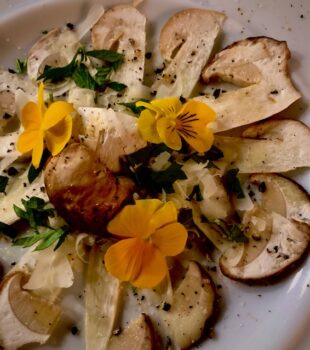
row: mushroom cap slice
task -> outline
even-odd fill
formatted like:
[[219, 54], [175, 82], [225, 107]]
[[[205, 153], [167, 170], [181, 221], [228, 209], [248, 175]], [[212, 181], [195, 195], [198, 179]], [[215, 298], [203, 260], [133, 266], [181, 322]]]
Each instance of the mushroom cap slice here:
[[131, 86], [142, 84], [144, 76], [145, 48], [145, 32], [146, 18], [135, 7], [125, 4], [121, 4], [113, 7], [106, 11], [92, 29], [91, 36], [93, 48], [97, 50], [102, 49], [114, 50], [125, 54], [124, 62], [117, 71], [113, 73], [111, 79], [125, 84]]
[[299, 121], [291, 120], [270, 120], [251, 126], [243, 132], [242, 137], [218, 136], [215, 137], [215, 145], [221, 149], [224, 153], [224, 160], [228, 163], [231, 168], [238, 168], [240, 173], [259, 173], [286, 172], [301, 167], [310, 167], [310, 154], [307, 149], [310, 149], [310, 129], [304, 124]]
[[58, 155], [50, 160], [44, 172], [46, 189], [49, 199], [61, 216], [73, 227], [97, 234], [101, 234], [105, 232], [105, 226], [120, 209], [123, 204], [130, 198], [134, 190], [134, 185], [132, 181], [124, 177], [120, 177], [116, 178], [106, 166], [99, 159], [95, 152], [83, 145], [75, 143], [68, 146]]
[[[268, 203], [269, 210], [281, 214], [289, 219], [292, 219], [298, 222], [310, 225], [310, 202], [308, 193], [300, 186], [292, 180], [275, 174], [253, 174], [250, 178], [250, 182], [259, 185], [264, 183], [266, 188], [264, 192], [261, 195], [262, 206], [266, 207], [266, 203]], [[277, 192], [283, 197], [277, 196], [278, 200], [274, 199], [276, 198], [275, 193]], [[279, 213], [279, 208], [284, 208], [283, 209]]]
[[128, 349], [143, 350], [150, 350], [154, 349], [153, 329], [151, 321], [149, 317], [145, 314], [141, 314], [138, 318], [132, 321], [126, 328], [122, 330], [121, 334], [112, 336], [109, 342], [107, 349], [110, 350], [122, 350], [126, 348]]
[[273, 227], [271, 236], [265, 249], [253, 260], [249, 263], [244, 265], [231, 266], [226, 262], [224, 256], [220, 260], [220, 267], [222, 272], [228, 277], [237, 280], [249, 281], [254, 280], [265, 279], [277, 275], [287, 269], [291, 264], [299, 259], [307, 249], [310, 237], [310, 231], [309, 227], [301, 226], [276, 213], [272, 213], [272, 223]]
[[0, 289], [0, 345], [7, 349], [16, 349], [25, 344], [34, 343], [38, 343], [42, 344], [46, 342], [59, 319], [61, 314], [61, 309], [56, 305], [23, 289], [23, 285], [27, 280], [29, 276], [22, 272], [18, 272], [7, 276], [1, 284]]
[[185, 349], [189, 347], [201, 337], [203, 332], [206, 321], [210, 318], [213, 312], [215, 297], [215, 291], [212, 280], [208, 276], [195, 262], [190, 262], [184, 279], [175, 291], [173, 297], [171, 308], [169, 311], [162, 311], [162, 319], [166, 326], [167, 331], [173, 340], [181, 349]]
[[198, 81], [202, 70], [207, 62], [213, 48], [216, 39], [220, 31], [225, 18], [224, 14], [218, 12], [202, 9], [192, 9], [194, 8], [181, 11], [172, 16], [166, 23], [162, 29], [160, 36], [160, 51], [162, 56], [166, 63], [166, 67], [162, 73], [162, 77], [153, 84], [152, 90], [157, 92], [157, 97], [166, 97], [169, 93], [175, 96], [181, 96], [188, 98], [191, 94], [195, 86]]
[[288, 70], [288, 61], [290, 57], [290, 53], [286, 42], [264, 37], [257, 37], [242, 40], [234, 43], [226, 48], [216, 55], [211, 63], [207, 65], [202, 74], [202, 78], [206, 82], [216, 78], [243, 87], [240, 89], [223, 94], [216, 99], [212, 96], [205, 96], [199, 97], [196, 99], [206, 103], [216, 111], [217, 115], [217, 119], [214, 126], [214, 131], [218, 132], [249, 124], [269, 117], [283, 110], [301, 97], [300, 93], [296, 90], [291, 81]]

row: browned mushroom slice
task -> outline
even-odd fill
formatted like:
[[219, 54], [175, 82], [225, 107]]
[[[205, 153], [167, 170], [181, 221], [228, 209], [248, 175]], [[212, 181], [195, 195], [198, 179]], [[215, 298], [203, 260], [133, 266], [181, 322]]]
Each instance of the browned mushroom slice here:
[[166, 67], [162, 73], [162, 77], [153, 84], [152, 90], [157, 92], [157, 97], [166, 97], [167, 95], [189, 97], [199, 79], [202, 69], [207, 62], [213, 48], [216, 39], [220, 31], [225, 18], [224, 14], [218, 12], [202, 9], [186, 9], [175, 14], [167, 21], [161, 32], [160, 39], [160, 51], [166, 65]]
[[113, 75], [111, 79], [121, 82], [129, 86], [135, 86], [142, 83], [144, 76], [145, 48], [145, 30], [146, 18], [135, 7], [123, 4], [115, 6], [106, 11], [92, 29], [92, 44], [94, 49], [110, 49], [125, 54], [125, 61]]
[[108, 345], [107, 350], [121, 350], [125, 349], [146, 350], [155, 350], [154, 344], [153, 333], [153, 329], [151, 321], [147, 315], [141, 314], [138, 318], [130, 323], [126, 328], [122, 330], [121, 334], [112, 336]]
[[217, 118], [214, 128], [216, 132], [227, 130], [261, 120], [273, 115], [285, 109], [295, 101], [301, 97], [300, 93], [295, 89], [291, 81], [288, 70], [288, 61], [290, 57], [290, 52], [285, 42], [265, 37], [259, 37], [255, 38], [250, 38], [236, 42], [226, 48], [216, 55], [212, 62], [207, 66], [203, 72], [202, 77], [205, 82], [209, 82], [212, 79], [218, 78], [224, 81], [229, 82], [242, 87], [241, 89], [223, 94], [216, 99], [212, 96], [208, 96], [198, 97], [197, 99], [206, 103], [212, 107], [217, 113]]
[[51, 202], [55, 207], [57, 211], [72, 227], [89, 232], [100, 234], [104, 233], [106, 225], [132, 195], [134, 188], [133, 182], [129, 179], [122, 177], [115, 177], [107, 167], [102, 163], [94, 152], [81, 144], [71, 144], [61, 153], [50, 160], [45, 170], [45, 183], [48, 196]]
[[215, 136], [215, 145], [221, 149], [224, 153], [224, 160], [228, 162], [230, 168], [238, 168], [241, 173], [255, 173], [286, 172], [297, 168], [310, 166], [310, 154], [308, 150], [310, 147], [310, 129], [301, 122], [293, 120], [271, 120], [252, 126], [244, 131], [241, 137]]
[[213, 312], [215, 297], [215, 293], [213, 284], [211, 280], [200, 268], [196, 263], [190, 262], [187, 272], [184, 279], [174, 293], [171, 308], [169, 311], [162, 311], [162, 319], [166, 326], [167, 332], [173, 340], [181, 349], [185, 349], [189, 347], [201, 337], [203, 332], [206, 321], [209, 319]]
[[27, 280], [29, 276], [21, 272], [17, 272], [6, 277], [0, 287], [0, 345], [7, 349], [15, 349], [20, 347], [25, 344], [34, 343], [38, 343], [42, 344], [47, 341], [60, 317], [61, 313], [61, 309], [56, 305], [23, 289], [23, 285]]

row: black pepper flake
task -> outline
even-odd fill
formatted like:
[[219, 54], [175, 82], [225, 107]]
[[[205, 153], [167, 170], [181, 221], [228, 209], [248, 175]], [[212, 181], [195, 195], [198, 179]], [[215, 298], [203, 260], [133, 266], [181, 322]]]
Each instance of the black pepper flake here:
[[179, 98], [179, 99], [181, 103], [185, 103], [186, 102], [186, 98], [185, 98], [181, 95]]
[[161, 74], [163, 72], [164, 68], [165, 67], [161, 68], [157, 68], [153, 71], [157, 74]]
[[279, 93], [278, 90], [272, 90], [270, 93], [270, 94], [277, 95]]
[[69, 22], [67, 23], [66, 24], [67, 28], [71, 30], [74, 30], [74, 24], [73, 24]]
[[266, 183], [265, 182], [261, 182], [258, 186], [258, 188], [259, 192], [263, 193], [267, 190]]
[[301, 13], [300, 18], [303, 19], [304, 17], [303, 13], [302, 15]]
[[145, 58], [147, 59], [151, 59], [152, 57], [152, 52], [148, 52], [145, 54]]
[[169, 311], [171, 308], [171, 304], [164, 302], [163, 307], [162, 305], [162, 310], [167, 311]]
[[15, 261], [11, 263], [11, 266], [15, 266], [16, 264], [16, 262]]
[[6, 120], [11, 118], [13, 116], [8, 113], [5, 113], [2, 118]]
[[14, 176], [18, 174], [18, 172], [16, 168], [15, 167], [11, 167], [7, 170], [9, 171], [7, 172], [9, 176]]
[[8, 68], [8, 72], [12, 74], [16, 74], [16, 71], [14, 69]]
[[217, 89], [219, 88], [215, 89], [213, 93], [213, 97], [216, 99], [220, 96], [221, 92], [221, 89]]
[[248, 193], [251, 198], [255, 196], [255, 194], [251, 189]]
[[77, 335], [79, 332], [79, 330], [77, 326], [72, 326], [71, 329], [71, 334], [73, 335]]

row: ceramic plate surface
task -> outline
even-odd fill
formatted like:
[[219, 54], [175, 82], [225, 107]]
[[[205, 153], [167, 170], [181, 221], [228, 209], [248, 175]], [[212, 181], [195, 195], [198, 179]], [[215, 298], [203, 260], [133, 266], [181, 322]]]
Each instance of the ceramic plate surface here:
[[[301, 350], [310, 349], [310, 340], [306, 333], [309, 329], [310, 319], [310, 261], [309, 256], [292, 271], [290, 275], [270, 286], [249, 286], [234, 282], [222, 276], [217, 279], [218, 291], [222, 301], [221, 313], [214, 329], [215, 335], [195, 347], [195, 349], [222, 350]], [[226, 12], [227, 18], [219, 45], [223, 47], [234, 41], [251, 36], [267, 36], [287, 41], [292, 54], [290, 68], [294, 82], [303, 95], [303, 99], [280, 115], [296, 117], [310, 125], [310, 47], [309, 43], [310, 27], [310, 0], [304, 0], [241, 0], [146, 0], [140, 9], [148, 17], [148, 28], [149, 46], [157, 45], [159, 30], [164, 22], [174, 13], [187, 7], [203, 7]], [[84, 17], [93, 1], [71, 0], [62, 1], [26, 0], [0, 0], [0, 66], [13, 67], [16, 58], [24, 56], [31, 45], [40, 35], [42, 31], [70, 22], [77, 23]], [[39, 349], [50, 350], [54, 349], [79, 350], [84, 349], [83, 334], [83, 287], [79, 280], [74, 287], [66, 291], [63, 304], [66, 315], [49, 343], [41, 347], [30, 346], [23, 349]], [[18, 249], [6, 248], [2, 245], [0, 252], [0, 262], [8, 266], [16, 257]], [[309, 192], [310, 189], [310, 173], [305, 171], [292, 174]], [[70, 329], [73, 323], [80, 329], [80, 335], [71, 336]], [[100, 2], [107, 6], [121, 2], [103, 0]]]

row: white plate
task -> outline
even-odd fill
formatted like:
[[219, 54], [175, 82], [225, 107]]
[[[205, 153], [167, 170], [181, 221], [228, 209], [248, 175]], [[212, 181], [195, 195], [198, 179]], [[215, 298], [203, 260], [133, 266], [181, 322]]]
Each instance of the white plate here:
[[[310, 349], [310, 339], [305, 338], [310, 319], [310, 261], [309, 257], [287, 277], [271, 286], [252, 287], [231, 281], [220, 275], [222, 288], [218, 290], [222, 300], [221, 313], [215, 327], [215, 337], [200, 344], [197, 348], [212, 350], [236, 349], [241, 350], [298, 350]], [[287, 41], [292, 53], [292, 57], [290, 66], [294, 81], [303, 94], [303, 99], [281, 115], [288, 116], [297, 116], [310, 125], [309, 103], [310, 99], [310, 50], [309, 41], [310, 17], [310, 0], [299, 0], [239, 0], [147, 0], [141, 7], [141, 11], [146, 14], [149, 21], [149, 33], [152, 33], [153, 43], [157, 42], [159, 28], [171, 14], [186, 7], [205, 7], [225, 12], [228, 17], [221, 42], [221, 46], [249, 36], [268, 36]], [[76, 23], [80, 21], [93, 1], [73, 0], [36, 1], [32, 0], [0, 0], [0, 64], [8, 67], [13, 65], [16, 57], [24, 56], [29, 47], [39, 36], [42, 31], [69, 22]], [[61, 324], [57, 333], [62, 334], [50, 340], [49, 344], [41, 348], [46, 350], [57, 349], [76, 350], [83, 349], [83, 306], [80, 289], [76, 287], [66, 292], [64, 303], [67, 315]], [[299, 172], [295, 177], [310, 191], [309, 173]], [[10, 261], [14, 259], [11, 251], [1, 252], [0, 259]], [[72, 336], [69, 329], [72, 324], [76, 324], [81, 331], [80, 335]], [[114, 4], [119, 1], [102, 1], [104, 5]], [[34, 349], [38, 347], [31, 346], [26, 349]]]

